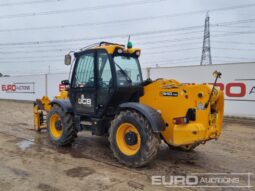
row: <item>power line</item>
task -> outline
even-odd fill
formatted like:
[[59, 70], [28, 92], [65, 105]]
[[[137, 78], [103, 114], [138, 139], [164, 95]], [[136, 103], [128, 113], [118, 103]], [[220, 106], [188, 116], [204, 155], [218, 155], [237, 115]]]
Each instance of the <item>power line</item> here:
[[0, 3], [0, 7], [13, 6], [24, 5], [37, 4], [46, 3], [61, 2], [66, 0], [37, 0], [35, 1], [26, 1], [12, 2], [4, 3]]
[[[50, 41], [50, 44], [41, 44], [41, 41], [37, 42], [36, 41], [29, 43], [31, 42], [21, 42], [17, 44], [11, 44], [7, 43], [0, 45], [0, 49], [7, 49], [3, 46], [12, 46], [12, 48], [19, 48], [17, 49], [23, 48], [21, 49], [28, 48], [44, 48], [61, 47], [61, 48], [65, 47], [70, 48], [74, 46], [75, 46], [76, 50], [77, 48], [78, 50], [77, 45], [80, 47], [84, 47], [88, 42], [85, 44], [86, 43], [81, 41], [79, 42], [73, 42], [72, 40], [67, 42], [61, 40], [61, 42], [54, 42]], [[156, 36], [150, 36], [149, 38], [161, 38], [167, 35], [165, 33], [164, 35]], [[87, 41], [89, 41], [102, 39], [105, 37], [96, 37], [91, 39]], [[137, 39], [137, 37], [140, 39], [146, 35], [142, 36], [142, 35], [140, 36], [135, 36]], [[141, 43], [136, 41], [133, 41], [137, 44]], [[147, 34], [150, 35], [157, 35], [157, 33], [153, 34]], [[194, 31], [196, 32], [190, 32], [192, 33], [196, 33], [200, 31]], [[116, 38], [116, 36], [112, 36], [112, 38]], [[64, 45], [59, 43], [65, 43]], [[184, 33], [184, 34], [188, 34], [190, 33]], [[81, 39], [79, 40], [83, 40], [85, 39]], [[179, 35], [182, 35], [183, 33], [181, 34]], [[117, 38], [119, 38], [118, 35]], [[148, 37], [146, 38], [147, 40], [148, 38]], [[168, 31], [171, 32], [173, 31]]]
[[[147, 41], [138, 43], [136, 43], [141, 45], [152, 44], [163, 43], [172, 42], [176, 42], [192, 40], [200, 39], [202, 37], [189, 37], [191, 38], [172, 39], [168, 40], [154, 41]], [[29, 53], [34, 51], [35, 52], [50, 52], [55, 51], [57, 52], [70, 51], [70, 48], [61, 49], [61, 48], [59, 49], [53, 49], [39, 50], [19, 51], [15, 51], [15, 53]], [[222, 37], [227, 35], [229, 36], [232, 34], [221, 34], [219, 35], [215, 35], [212, 37]], [[13, 51], [0, 51], [0, 53], [4, 54], [9, 53], [13, 53]], [[10, 46], [19, 44], [21, 43], [7, 44], [1, 44], [0, 42], [0, 45], [6, 45]], [[231, 35], [235, 35], [246, 34], [244, 31], [243, 33], [233, 34]], [[142, 33], [137, 33], [138, 35], [142, 35]], [[150, 32], [146, 32], [143, 34], [147, 34]], [[49, 42], [53, 42], [51, 41], [46, 41]], [[249, 32], [250, 34], [250, 31]]]
[[[157, 68], [158, 67], [167, 67], [176, 66], [182, 64], [187, 63], [190, 65], [199, 65], [198, 63], [200, 62], [198, 61], [197, 64], [195, 64], [193, 63], [197, 61], [198, 60], [186, 60], [188, 61], [175, 62], [167, 63], [159, 64], [157, 65], [154, 63], [148, 63], [147, 62], [146, 67], [155, 67], [155, 66], [156, 65]], [[225, 60], [215, 59], [217, 60], [214, 60], [218, 62], [214, 63], [215, 64], [231, 63], [235, 63], [232, 61]], [[184, 64], [186, 65], [188, 64]]]
[[233, 33], [235, 32], [228, 34], [230, 33], [225, 33], [216, 35], [212, 35], [212, 37], [216, 38], [217, 37], [232, 36], [239, 35], [248, 34], [252, 34], [255, 32], [251, 31], [245, 31], [247, 32], [243, 32]]
[[[40, 57], [35, 59], [32, 57], [28, 60], [22, 60], [23, 58], [21, 57], [20, 59], [16, 60], [1, 60], [0, 58], [0, 62], [5, 63], [15, 63], [20, 62], [18, 63], [27, 62], [36, 62], [57, 61], [63, 61], [63, 59], [54, 59], [44, 60], [40, 59]], [[187, 58], [173, 59], [155, 60], [141, 60], [141, 63], [151, 62], [156, 63], [161, 63], [177, 61], [192, 60], [196, 59], [197, 60], [199, 61], [199, 57], [191, 57]], [[216, 60], [220, 60], [218, 59], [224, 60], [228, 60], [229, 62], [229, 58], [231, 60], [240, 60], [255, 61], [255, 58], [246, 58], [238, 57], [240, 58], [232, 57], [228, 57], [214, 56], [213, 58]], [[53, 56], [52, 58], [54, 58]]]
[[[172, 42], [176, 42], [187, 41], [191, 40], [192, 41], [197, 39], [201, 39], [201, 37], [190, 37], [188, 38], [180, 38], [167, 40], [153, 41], [138, 42], [136, 43], [141, 45], [152, 44], [163, 43]], [[66, 40], [50, 41], [32, 42], [13, 43], [0, 43], [0, 46], [11, 46], [27, 44], [32, 44], [49, 43], [60, 42], [73, 41], [74, 39], [68, 39]], [[56, 52], [70, 51], [70, 48], [61, 49], [60, 47], [60, 49], [56, 49], [48, 50], [50, 49], [44, 50], [34, 50], [32, 51], [39, 52], [45, 52], [58, 51]], [[227, 35], [229, 36], [251, 33], [251, 31], [246, 32], [230, 34], [226, 33], [227, 34], [222, 34], [211, 36], [215, 38], [218, 37], [222, 37]], [[149, 32], [134, 33], [131, 35], [147, 35], [153, 33], [155, 33], [155, 31], [151, 31]], [[124, 37], [128, 35], [117, 35], [115, 36], [111, 36], [111, 38], [118, 38], [122, 36]], [[29, 53], [29, 51], [14, 51], [17, 53]], [[6, 52], [2, 51], [0, 51], [0, 53], [4, 54], [7, 53], [12, 53], [13, 51]], [[93, 39], [97, 39], [100, 37], [93, 37], [95, 38], [90, 38], [90, 40]], [[76, 42], [77, 41], [82, 39], [75, 39]], [[160, 32], [166, 32], [163, 30], [161, 31], [157, 31]], [[103, 39], [103, 37], [100, 38]]]
[[[63, 45], [55, 44], [44, 45], [34, 46], [32, 47], [28, 45], [17, 46], [13, 46], [12, 49], [12, 50], [15, 51], [17, 50], [13, 50], [14, 49], [16, 49], [21, 50], [19, 49], [30, 51], [36, 50], [36, 52], [38, 48], [41, 48], [49, 50], [49, 48], [53, 48], [56, 47], [56, 49], [67, 49], [71, 50], [76, 49], [78, 50], [79, 48], [77, 47], [83, 47], [86, 45], [82, 42], [79, 42], [75, 43], [67, 44]], [[175, 43], [173, 44], [162, 41], [158, 43], [155, 44], [161, 44], [163, 45], [154, 47], [155, 43], [151, 44], [144, 43], [146, 44], [146, 48], [150, 49], [151, 48], [162, 48], [162, 46], [167, 47], [165, 46], [169, 47], [173, 46], [174, 47], [179, 46], [194, 45], [190, 43], [192, 42], [179, 43]], [[133, 41], [134, 44], [138, 44], [140, 46], [145, 45], [141, 42], [136, 43], [136, 42], [137, 41]], [[0, 46], [0, 53], [1, 51], [2, 50], [6, 50], [6, 47]], [[199, 39], [193, 39], [196, 41], [200, 42]], [[157, 42], [156, 40], [155, 42]], [[53, 50], [55, 50], [54, 48]]]
[[[155, 41], [155, 44], [154, 43], [153, 41], [145, 42], [147, 41], [143, 42], [145, 43], [139, 42], [135, 44], [142, 45], [152, 45], [152, 47], [145, 46], [149, 49], [153, 49], [162, 48], [162, 46], [158, 46], [154, 47], [154, 45], [157, 44], [163, 44], [167, 43], [167, 45], [172, 45], [170, 46], [163, 45], [163, 48], [172, 46], [174, 47], [179, 46], [194, 45], [190, 42], [182, 43], [169, 44], [167, 39], [162, 41]], [[19, 49], [22, 48], [22, 50], [27, 49], [33, 51], [35, 47], [36, 48], [47, 48], [57, 47], [56, 49], [50, 50], [51, 51], [58, 49], [63, 49], [63, 45], [56, 44], [48, 45], [43, 45], [32, 47], [28, 45], [24, 45], [21, 47], [17, 47], [15, 46], [11, 48]], [[232, 44], [249, 45], [255, 45], [255, 42], [249, 42], [231, 41], [225, 41], [213, 40], [212, 42], [213, 44], [217, 43], [222, 44]], [[77, 44], [80, 48], [81, 47], [86, 45], [82, 42], [72, 43], [71, 41], [71, 44], [66, 44], [66, 50], [76, 49], [78, 50]], [[198, 38], [197, 38], [193, 40], [200, 42]], [[4, 47], [0, 47], [0, 49], [5, 49]], [[179, 42], [182, 39], [176, 40], [177, 41]], [[187, 40], [189, 39], [184, 39]], [[58, 47], [60, 47], [61, 45], [61, 48]], [[161, 37], [163, 37], [162, 35]], [[32, 49], [33, 47], [33, 50]]]
[[[175, 59], [170, 60], [172, 59], [156, 60], [150, 60], [142, 61], [145, 63], [149, 62], [156, 63], [167, 63], [177, 61], [186, 61], [195, 60], [199, 61], [199, 57], [189, 57], [185, 58]], [[213, 57], [215, 61], [221, 60], [222, 62], [222, 60], [230, 62], [231, 61], [225, 59], [240, 60], [244, 60], [244, 59], [248, 61], [255, 61], [255, 58], [249, 58], [237, 57], [239, 58], [235, 57], [221, 56], [215, 56]], [[232, 60], [231, 62], [233, 62]]]
[[146, 62], [161, 63], [168, 62], [177, 61], [188, 60], [195, 59], [199, 59], [199, 57], [187, 57], [185, 58], [171, 59], [156, 60], [150, 60], [152, 59], [148, 60], [144, 60], [140, 61], [143, 62], [141, 63]]
[[163, 43], [176, 42], [191, 41], [197, 40], [203, 38], [200, 36], [196, 37], [192, 37], [182, 38], [169, 39], [165, 40], [154, 41], [150, 41], [140, 42], [142, 43], [137, 42], [137, 44], [144, 44], [142, 45], [151, 44], [159, 44]]
[[248, 31], [215, 31], [213, 32], [218, 32], [232, 34], [243, 34], [241, 33], [248, 34], [254, 34], [255, 32], [254, 30], [250, 30]]
[[[45, 41], [38, 41], [22, 42], [4, 43], [0, 43], [0, 46], [11, 46], [26, 45], [30, 45], [47, 44], [63, 43], [68, 42], [82, 41], [91, 40], [106, 39], [121, 38], [125, 38], [129, 35], [128, 34], [124, 34], [122, 35], [116, 35], [101, 37], [82, 38], [72, 39], [51, 40]], [[133, 36], [140, 36], [147, 35], [155, 33], [162, 33], [166, 31], [164, 30], [160, 30], [162, 31], [156, 31], [146, 32], [136, 33], [130, 34]], [[168, 40], [156, 41], [159, 42], [175, 42], [181, 40], [179, 39], [170, 39], [172, 40]], [[137, 42], [137, 44], [141, 44], [156, 43], [155, 41], [149, 41], [145, 42]], [[190, 40], [197, 39], [197, 38], [187, 38], [184, 40]], [[199, 38], [201, 37], [197, 37]]]
[[[16, 28], [5, 29], [1, 29], [0, 32], [4, 32], [21, 31], [26, 31], [45, 30], [62, 29], [78, 27], [95, 26], [105, 25], [110, 24], [117, 24], [131, 22], [136, 22], [148, 20], [153, 20], [166, 18], [165, 19], [172, 17], [171, 13], [169, 16], [169, 14], [167, 15], [154, 16], [137, 18], [127, 19], [117, 20], [107, 21], [95, 23], [96, 22], [91, 22], [75, 24], [62, 25], [52, 26], [46, 26], [34, 27]], [[215, 24], [211, 26], [217, 27], [222, 26], [220, 27], [236, 24], [245, 23], [254, 22], [254, 19], [249, 19], [247, 20], [242, 20], [229, 22], [216, 24]], [[193, 26], [196, 28], [203, 27], [202, 25], [200, 26]], [[190, 30], [187, 26], [187, 29], [182, 29], [185, 30]], [[1, 15], [0, 17], [1, 19]]]
[[24, 63], [31, 62], [59, 62], [64, 60], [62, 59], [53, 59], [45, 60], [40, 59], [36, 60], [27, 60], [19, 61], [21, 60], [14, 61], [8, 60], [4, 61], [0, 61], [0, 63], [20, 63], [23, 62], [21, 63], [26, 62]]
[[228, 59], [239, 60], [237, 59], [242, 60], [255, 60], [255, 58], [239, 57], [235, 57], [221, 56], [214, 56], [214, 58], [219, 58], [223, 59], [221, 58], [226, 59]]
[[[93, 37], [89, 38], [76, 38], [66, 39], [56, 40], [38, 41], [22, 42], [4, 43], [0, 43], [0, 46], [10, 46], [31, 45], [52, 44], [61, 43], [66, 43], [84, 41], [95, 40], [102, 39], [121, 38], [125, 38], [129, 35], [134, 36], [144, 36], [149, 35], [166, 33], [171, 32], [181, 31], [195, 29], [201, 28], [201, 25], [197, 26], [184, 27], [175, 29], [166, 29], [151, 31], [125, 34], [114, 35]], [[221, 24], [232, 24], [242, 22], [255, 22], [255, 19], [249, 19], [247, 20], [241, 20], [228, 22], [220, 23]], [[254, 33], [253, 32], [255, 31], [248, 31], [244, 32], [240, 32], [240, 34]]]
[[[34, 41], [30, 42], [12, 43], [4, 43], [0, 44], [1, 45], [12, 45], [10, 46], [19, 45], [38, 45], [42, 43], [68, 43], [77, 41], [88, 40], [100, 39], [109, 38], [116, 38], [125, 37], [129, 34], [124, 34], [126, 35], [114, 35], [110, 36], [94, 37], [86, 39], [81, 38], [75, 39], [54, 40], [48, 41]], [[157, 31], [153, 31], [138, 33], [134, 33], [131, 35], [136, 36], [150, 35], [163, 33], [180, 31], [187, 30], [191, 30], [196, 29], [202, 27], [200, 26], [192, 26], [190, 27], [185, 27], [174, 29], [168, 29]], [[232, 24], [240, 22], [255, 22], [255, 19], [249, 19], [247, 20], [241, 20], [228, 22], [220, 23], [219, 24]], [[254, 31], [247, 31], [251, 33]], [[214, 24], [217, 25], [219, 25], [218, 24]]]
[[[100, 22], [96, 23], [97, 22], [91, 22], [75, 24], [62, 25], [52, 26], [46, 26], [34, 27], [18, 28], [4, 29], [0, 29], [0, 32], [4, 32], [21, 31], [25, 31], [44, 30], [61, 29], [70, 28], [79, 27], [96, 26], [112, 24], [118, 24], [122, 23], [126, 24], [128, 22], [136, 22], [148, 20], [165, 19], [171, 17], [171, 15], [159, 15], [161, 16], [156, 16], [144, 17], [128, 19], [116, 20]], [[197, 26], [194, 28], [203, 27], [201, 26]], [[184, 30], [189, 30], [188, 26], [187, 29], [181, 29]]]
[[179, 47], [187, 47], [187, 45], [190, 46], [188, 45], [194, 46], [194, 44], [189, 42], [189, 43], [174, 44], [169, 44], [161, 46], [155, 46], [143, 48], [142, 51], [143, 53], [143, 50], [148, 50], [161, 49], [165, 49]]
[[[44, 60], [50, 58], [48, 59], [52, 60], [52, 58], [61, 57], [61, 59], [55, 59], [58, 60], [63, 60], [63, 56], [61, 55], [57, 56], [46, 56], [48, 57], [42, 56], [33, 56], [35, 57], [30, 56], [26, 57], [26, 56], [15, 57], [7, 58], [0, 58], [0, 62], [11, 61], [15, 60], [13, 61], [17, 62], [15, 61], [17, 60], [21, 62], [24, 61], [21, 59], [29, 59], [31, 61], [40, 61], [41, 59]], [[164, 62], [177, 61], [186, 60], [195, 59], [199, 59], [198, 55], [197, 57], [190, 57], [174, 59], [170, 59], [156, 60], [147, 60], [141, 59], [141, 62], [147, 62], [149, 61], [157, 63], [159, 62], [160, 63]], [[239, 57], [220, 56], [213, 56], [213, 58], [227, 59], [236, 60], [246, 60], [248, 61], [255, 60], [255, 58]], [[171, 51], [172, 50], [168, 51], [171, 52]], [[182, 48], [181, 50], [183, 50]], [[164, 51], [163, 53], [165, 53]]]
[[236, 28], [240, 29], [241, 27], [241, 29], [250, 28], [254, 29], [255, 27], [255, 26], [251, 26], [243, 25], [239, 26], [241, 25], [236, 26], [228, 25], [219, 25], [215, 27], [217, 27], [231, 28]]
[[139, 0], [131, 3], [129, 2], [112, 4], [108, 4], [95, 6], [86, 7], [69, 9], [59, 10], [50, 11], [36, 12], [24, 13], [8, 15], [4, 15], [0, 16], [0, 19], [4, 19], [19, 18], [29, 17], [38, 16], [48, 15], [59, 14], [74, 13], [94, 10], [107, 9], [119, 7], [125, 7], [141, 5], [146, 4], [162, 2], [167, 1], [169, 0]]
[[[157, 2], [168, 1], [166, 0], [141, 0], [143, 1], [138, 1], [130, 3], [130, 2], [116, 4], [112, 4], [87, 7], [71, 9], [59, 10], [42, 12], [22, 13], [21, 14], [7, 15], [0, 16], [0, 19], [14, 18], [27, 17], [38, 16], [56, 14], [71, 13], [76, 12], [80, 12], [94, 10], [103, 9], [120, 7], [135, 6], [143, 4], [153, 3]], [[227, 7], [218, 8], [207, 10], [201, 10], [189, 12], [180, 13], [172, 14], [171, 17], [174, 17], [191, 15], [204, 13], [209, 11], [212, 12], [217, 12], [222, 11], [239, 9], [246, 8], [250, 8], [255, 6], [255, 4], [242, 4], [244, 5], [239, 5]]]
[[[30, 61], [40, 61], [41, 59], [43, 60], [48, 59], [52, 60], [52, 58], [62, 57], [61, 58], [56, 60], [62, 60], [65, 58], [61, 55], [62, 56], [58, 55], [60, 56], [32, 56], [34, 57], [30, 56], [23, 56], [7, 58], [6, 57], [2, 58], [0, 58], [0, 62], [9, 61], [16, 61], [14, 62], [18, 61], [22, 62], [24, 58], [25, 60], [28, 59]], [[184, 58], [172, 59], [156, 60], [152, 62], [159, 62], [176, 61], [192, 59], [195, 59], [199, 57], [188, 57]], [[142, 60], [143, 62], [147, 62], [147, 60]], [[150, 61], [152, 61], [151, 58]]]
[[[156, 51], [151, 52], [143, 51], [145, 53], [141, 53], [144, 55], [159, 54], [174, 52], [184, 51], [188, 51], [196, 49], [201, 49], [201, 47], [197, 47], [199, 48], [194, 48], [178, 49], [174, 49], [165, 51], [155, 52]], [[10, 54], [14, 52], [11, 51], [8, 51], [4, 52], [0, 52], [0, 56], [1, 54], [5, 56], [6, 54]], [[14, 53], [30, 54], [31, 54], [31, 52], [25, 51], [18, 51], [20, 52], [16, 52]], [[54, 54], [56, 53], [52, 51], [48, 51], [46, 50], [43, 52], [49, 52]], [[60, 52], [67, 52], [69, 51], [61, 50], [62, 51]], [[38, 52], [40, 52], [39, 50]], [[64, 53], [63, 54], [64, 57]], [[61, 56], [60, 54], [59, 56]], [[47, 57], [46, 55], [45, 57]]]
[[[14, 45], [13, 44], [14, 47], [13, 48], [19, 49], [23, 48], [21, 52], [28, 52], [26, 53], [33, 52], [39, 52], [64, 51], [69, 51], [74, 49], [78, 50], [77, 46], [74, 45], [77, 45], [84, 46], [84, 43], [80, 42], [76, 43], [73, 43], [69, 45], [64, 45], [69, 47], [64, 48], [48, 49], [49, 48], [56, 47], [63, 47], [63, 45], [58, 45], [54, 44], [52, 45], [48, 45], [32, 47], [17, 47]], [[155, 41], [149, 41], [137, 42], [135, 43], [141, 46], [142, 45], [148, 45], [163, 44], [168, 44], [163, 46], [165, 47], [169, 47], [173, 46], [173, 47], [185, 45], [192, 45], [191, 42], [183, 43], [179, 44], [169, 44], [169, 42], [175, 42], [192, 41], [196, 41], [201, 39], [201, 37], [191, 37], [193, 38], [189, 38], [179, 39], [180, 38], [174, 39]], [[225, 41], [221, 41], [213, 40], [213, 43], [217, 43], [228, 44], [226, 43], [233, 44], [238, 44], [251, 45], [255, 45], [255, 43], [243, 42], [237, 42]], [[150, 47], [147, 49], [156, 49], [161, 47], [157, 46], [155, 47]], [[48, 48], [45, 50], [43, 49], [33, 49], [35, 48]], [[0, 47], [0, 48], [5, 50], [7, 48]], [[216, 37], [220, 37], [223, 35], [217, 35], [219, 36], [214, 36]], [[24, 51], [24, 48], [29, 50]], [[13, 52], [14, 51], [9, 51], [9, 53]], [[16, 53], [20, 51], [15, 51]], [[27, 45], [22, 45], [25, 46], [29, 46]], [[1, 50], [0, 52], [1, 54]]]
[[[59, 45], [61, 44], [49, 44], [43, 45], [39, 44], [31, 45], [24, 44], [26, 45], [13, 45], [12, 48], [21, 49], [27, 48], [31, 49], [38, 48], [50, 48], [55, 47], [59, 48], [65, 46], [69, 47], [73, 47], [77, 48], [77, 46], [82, 47], [86, 45], [86, 44], [83, 43], [85, 42], [67, 42], [63, 45], [64, 44]], [[3, 46], [0, 46], [0, 49], [7, 49]]]
[[[219, 62], [216, 64], [229, 63], [241, 63], [245, 62], [241, 60], [233, 61], [222, 59], [215, 59], [215, 61]], [[252, 60], [248, 61], [244, 61], [247, 62], [254, 62], [255, 64], [255, 60]]]
[[24, 56], [12, 57], [14, 56], [10, 57], [0, 57], [0, 62], [3, 60], [8, 60], [6, 61], [10, 60], [14, 60], [17, 59], [15, 60], [19, 59], [17, 60], [26, 59], [33, 59], [44, 58], [42, 59], [48, 58], [52, 58], [61, 57], [59, 56], [63, 57], [63, 55], [56, 56], [52, 56], [46, 55], [48, 56]]
[[221, 23], [217, 23], [210, 25], [213, 27], [226, 26], [240, 24], [254, 22], [254, 21], [253, 17], [252, 19], [239, 20], [226, 22]]
[[201, 47], [197, 47], [199, 48], [190, 48], [182, 49], [170, 50], [166, 50], [158, 52], [146, 52], [143, 54], [151, 55], [156, 54], [169, 53], [174, 52], [187, 51], [199, 49], [201, 49]]
[[216, 43], [227, 44], [232, 44], [247, 45], [255, 45], [255, 43], [249, 42], [245, 42], [231, 41], [219, 41], [215, 40], [217, 41], [213, 40], [212, 43]]
[[145, 64], [145, 66], [150, 67], [156, 67], [154, 66], [158, 67], [162, 67], [161, 66], [165, 67], [169, 66], [169, 67], [171, 66], [178, 65], [186, 63], [192, 63], [197, 62], [196, 66], [197, 65], [199, 65], [199, 60], [189, 60], [185, 61], [178, 62], [164, 63], [159, 64], [155, 63], [149, 63]]
[[240, 51], [255, 51], [255, 49], [245, 49], [231, 48], [223, 48], [217, 47], [213, 47], [213, 49], [218, 50], [216, 49], [221, 50], [227, 50]]
[[[14, 54], [21, 54], [19, 53], [26, 54], [33, 54], [35, 52], [43, 53], [47, 53], [50, 52], [55, 54], [56, 53], [61, 53], [65, 52], [67, 53], [73, 49], [69, 48], [64, 48], [60, 49], [56, 48], [58, 49], [40, 49], [32, 50], [34, 49], [28, 50], [6, 51], [0, 51], [0, 56], [1, 54], [5, 56], [6, 54], [10, 54], [14, 52], [16, 53]], [[174, 48], [179, 45], [177, 43], [176, 45], [168, 46], [167, 45], [161, 46], [151, 47], [145, 48], [141, 51], [143, 52], [147, 52], [146, 50], [163, 49], [170, 48]], [[180, 45], [183, 46], [185, 44], [194, 45], [189, 43], [185, 43]], [[48, 55], [46, 56], [43, 57], [53, 57]], [[15, 58], [15, 57], [11, 57], [7, 59], [10, 59]], [[16, 57], [18, 59], [21, 57]], [[58, 56], [62, 56], [62, 53], [61, 55]], [[34, 56], [37, 57], [39, 56]], [[28, 58], [30, 57], [25, 57]], [[1, 56], [0, 58], [1, 60]]]
[[[63, 49], [41, 49], [37, 50], [39, 49], [35, 50], [19, 50], [15, 51], [15, 54], [18, 53], [23, 53], [30, 54], [32, 52], [41, 52], [39, 53], [46, 52], [66, 52], [70, 51], [70, 48], [67, 48]], [[14, 51], [0, 51], [0, 54], [12, 54]]]
[[104, 39], [121, 38], [127, 38], [128, 35], [135, 36], [143, 36], [152, 34], [156, 34], [165, 33], [173, 30], [171, 29], [163, 29], [163, 30], [139, 32], [135, 33], [123, 34], [114, 35], [104, 36], [93, 37], [87, 38], [78, 38], [66, 39], [54, 40], [38, 41], [20, 42], [4, 43], [0, 43], [0, 46], [7, 46], [24, 45], [30, 45], [47, 44], [63, 43], [70, 42], [84, 41], [93, 40]]

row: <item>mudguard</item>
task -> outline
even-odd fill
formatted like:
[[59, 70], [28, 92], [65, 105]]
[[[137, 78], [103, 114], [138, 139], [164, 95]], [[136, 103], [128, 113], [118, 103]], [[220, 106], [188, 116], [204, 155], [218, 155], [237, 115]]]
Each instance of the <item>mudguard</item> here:
[[65, 112], [73, 113], [73, 109], [71, 103], [69, 99], [55, 99], [53, 100], [52, 100], [50, 104], [52, 105], [56, 104], [60, 106]]
[[164, 131], [166, 127], [163, 119], [162, 118], [160, 113], [156, 110], [150, 107], [139, 103], [133, 102], [128, 102], [119, 105], [119, 110], [128, 109], [132, 109], [137, 111], [140, 113], [148, 120], [153, 131], [158, 133]]

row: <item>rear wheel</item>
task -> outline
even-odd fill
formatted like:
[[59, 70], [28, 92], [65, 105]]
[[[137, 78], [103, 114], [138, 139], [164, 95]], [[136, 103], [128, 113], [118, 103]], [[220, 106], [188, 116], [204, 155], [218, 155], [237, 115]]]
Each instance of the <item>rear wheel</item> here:
[[119, 161], [121, 163], [131, 167], [138, 167], [143, 166], [150, 162], [156, 156], [160, 143], [160, 139], [159, 134], [153, 133], [151, 128], [146, 118], [139, 113], [135, 111], [131, 110], [126, 110], [120, 112], [115, 118], [112, 122], [111, 127], [109, 133], [109, 141], [114, 155]]
[[73, 116], [69, 113], [64, 112], [61, 107], [54, 105], [48, 114], [47, 117], [47, 127], [50, 139], [53, 143], [59, 146], [63, 146], [71, 144], [75, 139], [77, 136], [77, 132], [73, 124]]

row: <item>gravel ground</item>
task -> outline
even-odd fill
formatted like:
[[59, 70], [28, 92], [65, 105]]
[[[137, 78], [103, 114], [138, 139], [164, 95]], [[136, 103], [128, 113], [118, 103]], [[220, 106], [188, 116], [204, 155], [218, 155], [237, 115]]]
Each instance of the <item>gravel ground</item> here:
[[[72, 147], [58, 148], [52, 145], [49, 141], [45, 131], [38, 133], [33, 131], [33, 115], [31, 103], [8, 101], [0, 100], [0, 190], [4, 191], [9, 190], [39, 190], [43, 191], [62, 190], [164, 190], [255, 190], [254, 187], [248, 188], [207, 188], [203, 187], [197, 188], [192, 187], [186, 188], [167, 188], [163, 186], [156, 186], [151, 184], [151, 176], [156, 175], [164, 176], [183, 175], [189, 175], [192, 173], [255, 173], [255, 122], [252, 120], [234, 120], [228, 119], [224, 123], [222, 136], [216, 141], [212, 141], [200, 146], [191, 152], [185, 152], [170, 150], [166, 145], [162, 143], [157, 157], [152, 163], [145, 167], [136, 169], [128, 168], [119, 164], [113, 156], [106, 137], [101, 137], [91, 136], [89, 132], [80, 132], [78, 138]], [[240, 180], [242, 185], [246, 184], [246, 178], [244, 175]], [[254, 178], [254, 174], [251, 177], [251, 186], [255, 186]]]

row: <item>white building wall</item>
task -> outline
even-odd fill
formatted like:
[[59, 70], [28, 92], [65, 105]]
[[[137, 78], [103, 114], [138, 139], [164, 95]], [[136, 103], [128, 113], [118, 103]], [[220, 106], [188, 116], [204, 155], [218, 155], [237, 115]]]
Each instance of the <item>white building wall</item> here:
[[[228, 115], [243, 117], [255, 117], [255, 63], [241, 63], [239, 64], [228, 64], [204, 66], [194, 66], [176, 67], [156, 68], [142, 69], [143, 77], [145, 79], [149, 77], [154, 80], [158, 78], [176, 79], [183, 83], [213, 83], [214, 79], [212, 74], [216, 69], [222, 73], [222, 77], [219, 82], [225, 94], [225, 114]], [[62, 73], [60, 74], [34, 75], [23, 76], [7, 77], [0, 78], [0, 99], [30, 100], [34, 100], [47, 94], [51, 99], [58, 94], [61, 81], [68, 78], [69, 73]]]
[[59, 74], [47, 74], [47, 84], [48, 82], [47, 89], [47, 96], [51, 99], [55, 98], [53, 97], [57, 95], [58, 95], [59, 91], [59, 85], [60, 85], [62, 80], [67, 80], [69, 76], [69, 74], [67, 73], [61, 73]]
[[224, 88], [225, 98], [225, 114], [229, 115], [245, 117], [255, 117], [255, 63], [240, 63], [238, 64], [223, 64], [219, 65], [197, 66], [171, 67], [163, 68], [150, 68], [147, 73], [151, 79], [164, 78], [172, 79], [176, 79], [180, 82], [185, 83], [214, 83], [214, 78], [211, 74], [216, 70], [222, 72], [222, 78], [217, 82], [221, 83], [221, 87]]

